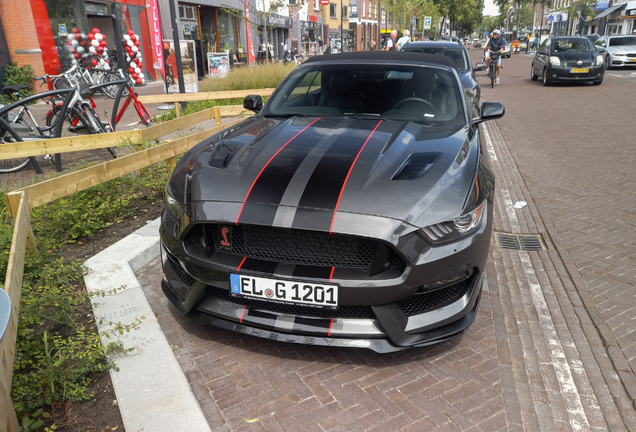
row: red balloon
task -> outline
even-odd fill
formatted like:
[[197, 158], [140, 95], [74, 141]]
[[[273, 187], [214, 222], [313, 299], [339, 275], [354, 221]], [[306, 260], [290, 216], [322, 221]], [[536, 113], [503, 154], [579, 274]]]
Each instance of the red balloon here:
[[128, 70], [130, 74], [134, 73], [134, 69], [131, 67], [129, 67]]
[[80, 45], [84, 47], [88, 46], [87, 45], [87, 41], [83, 40], [81, 42], [80, 40]]
[[101, 41], [100, 44], [101, 47], [105, 47], [107, 46], [107, 42], [105, 39]]
[[133, 52], [132, 51], [130, 47], [126, 46], [125, 45], [125, 50], [129, 53]]
[[95, 37], [93, 33], [88, 33], [89, 34], [87, 36], [88, 40], [92, 41], [94, 38]]
[[143, 80], [138, 78], [136, 80], [137, 85], [138, 84], [142, 84], [143, 82]]
[[75, 59], [79, 59], [81, 58], [81, 54], [80, 54], [76, 52], [73, 54]]
[[135, 34], [133, 30], [129, 30], [128, 33], [128, 35], [132, 37]]
[[81, 31], [77, 28], [73, 28], [73, 33], [75, 34], [79, 34], [80, 32]]
[[132, 73], [131, 75], [133, 79], [137, 79], [139, 78], [137, 74], [136, 73]]
[[135, 41], [134, 44], [137, 48], [138, 47], [140, 46], [140, 42], [139, 41]]
[[100, 33], [100, 30], [98, 28], [94, 28], [90, 31], [92, 31], [92, 33]]
[[100, 54], [104, 52], [104, 47], [100, 46], [95, 49], [100, 53]]
[[96, 60], [92, 60], [92, 62], [91, 62], [94, 67], [96, 67], [98, 64]]

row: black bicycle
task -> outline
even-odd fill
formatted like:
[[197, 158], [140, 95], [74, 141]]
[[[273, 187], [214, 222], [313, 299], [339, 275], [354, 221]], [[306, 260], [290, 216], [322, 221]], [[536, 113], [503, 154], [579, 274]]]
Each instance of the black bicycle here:
[[489, 73], [491, 80], [491, 88], [494, 88], [494, 86], [497, 76], [497, 64], [499, 60], [500, 55], [502, 55], [498, 52], [491, 52], [490, 55], [490, 66]]

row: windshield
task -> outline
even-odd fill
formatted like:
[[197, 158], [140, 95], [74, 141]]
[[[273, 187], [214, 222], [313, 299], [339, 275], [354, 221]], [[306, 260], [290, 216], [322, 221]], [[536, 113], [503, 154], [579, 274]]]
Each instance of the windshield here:
[[596, 50], [594, 46], [588, 39], [584, 38], [571, 38], [566, 39], [562, 39], [554, 40], [552, 44], [552, 53], [578, 52], [592, 52]]
[[636, 45], [636, 36], [626, 36], [624, 37], [620, 37], [610, 38], [609, 42], [609, 46], [619, 46]]
[[346, 65], [317, 65], [297, 68], [281, 85], [276, 93], [268, 102], [262, 113], [266, 116], [307, 116], [373, 118], [417, 122], [430, 125], [464, 125], [465, 121], [460, 89], [454, 74], [444, 69], [426, 66], [398, 65], [348, 64]]
[[462, 49], [458, 49], [438, 47], [411, 47], [407, 45], [402, 51], [411, 52], [418, 52], [437, 55], [445, 55], [451, 59], [456, 65], [459, 71], [465, 71], [469, 69], [468, 65], [469, 63], [466, 58], [465, 51]]

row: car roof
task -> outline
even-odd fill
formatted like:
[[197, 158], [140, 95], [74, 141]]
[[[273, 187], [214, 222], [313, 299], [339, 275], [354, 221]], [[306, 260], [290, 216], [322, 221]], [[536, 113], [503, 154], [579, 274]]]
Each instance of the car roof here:
[[465, 49], [464, 45], [457, 42], [449, 41], [412, 41], [404, 47], [431, 47], [454, 48], [458, 48]]
[[[349, 61], [354, 62], [368, 61], [370, 63], [383, 62], [381, 61], [401, 63], [403, 62], [424, 63], [435, 65], [444, 66], [450, 69], [456, 69], [455, 63], [446, 56], [442, 56], [415, 52], [393, 51], [357, 51], [344, 53], [315, 56], [308, 59], [303, 64], [330, 62], [334, 61], [345, 62]], [[452, 46], [460, 46], [456, 43], [453, 43]]]

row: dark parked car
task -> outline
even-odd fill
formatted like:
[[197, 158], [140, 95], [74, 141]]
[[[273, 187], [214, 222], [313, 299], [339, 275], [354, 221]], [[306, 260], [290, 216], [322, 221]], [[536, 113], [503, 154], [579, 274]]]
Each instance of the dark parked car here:
[[246, 96], [243, 106], [257, 114], [196, 145], [181, 158], [168, 182], [160, 232], [164, 293], [179, 311], [196, 322], [277, 341], [326, 346], [363, 347], [384, 353], [436, 343], [464, 333], [476, 316], [490, 243], [495, 180], [481, 147], [478, 123], [503, 116], [503, 104], [484, 102], [478, 115], [474, 115], [453, 64], [444, 56], [397, 52], [356, 52], [311, 58], [296, 68], [279, 86], [263, 107], [261, 96]]
[[602, 56], [587, 37], [556, 37], [545, 39], [539, 46], [538, 50], [533, 59], [531, 69], [531, 79], [534, 81], [541, 77], [545, 86], [555, 82], [591, 82], [596, 85], [602, 84], [605, 69]]
[[466, 47], [457, 43], [441, 41], [432, 42], [428, 41], [423, 41], [419, 42], [415, 41], [405, 46], [401, 51], [408, 52], [417, 52], [435, 55], [444, 55], [450, 58], [455, 64], [463, 86], [473, 99], [474, 97], [474, 102], [479, 108], [481, 93], [481, 87], [475, 75], [476, 71], [486, 70], [486, 63], [477, 63], [474, 68], [471, 63], [469, 54]]

